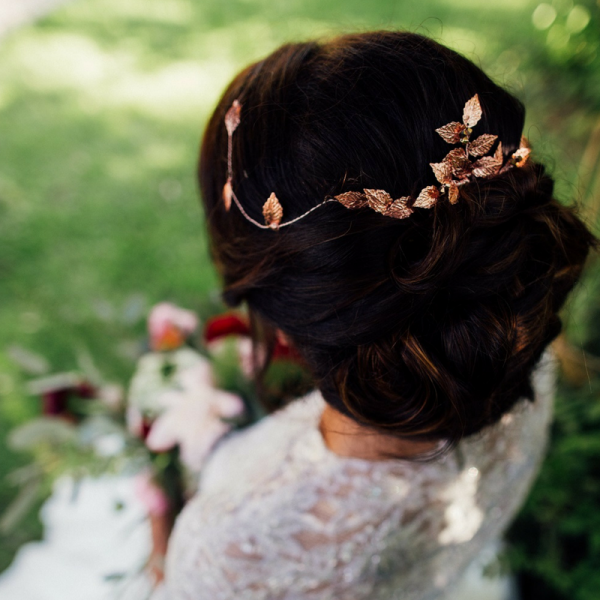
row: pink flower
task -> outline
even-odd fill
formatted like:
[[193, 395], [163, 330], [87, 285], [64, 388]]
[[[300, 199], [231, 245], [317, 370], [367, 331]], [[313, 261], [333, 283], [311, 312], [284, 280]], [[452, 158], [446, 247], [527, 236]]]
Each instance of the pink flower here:
[[214, 381], [210, 362], [205, 357], [198, 357], [198, 361], [194, 364], [181, 370], [177, 378], [177, 382], [179, 387], [186, 391], [192, 391], [207, 388], [214, 389]]
[[182, 346], [186, 339], [198, 326], [198, 317], [191, 311], [180, 308], [171, 303], [164, 302], [158, 304], [153, 307], [148, 318], [148, 329], [150, 337], [150, 344], [153, 350], [159, 351], [172, 350]]
[[235, 417], [243, 413], [244, 409], [243, 401], [239, 396], [213, 387], [210, 365], [207, 361], [187, 369], [181, 373], [179, 380], [182, 389], [165, 392], [158, 398], [163, 410], [154, 422], [146, 441], [147, 447], [156, 452], [163, 452], [179, 444], [181, 461], [193, 471], [200, 471], [210, 451], [215, 444], [232, 426], [222, 420]]
[[151, 475], [148, 471], [144, 471], [136, 476], [134, 480], [134, 494], [146, 509], [149, 515], [158, 516], [166, 514], [169, 508], [169, 502], [163, 490], [152, 481]]

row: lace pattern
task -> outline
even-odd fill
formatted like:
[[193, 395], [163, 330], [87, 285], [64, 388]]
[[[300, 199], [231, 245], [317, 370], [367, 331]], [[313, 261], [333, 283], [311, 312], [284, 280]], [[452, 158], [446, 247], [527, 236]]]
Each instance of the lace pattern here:
[[551, 355], [546, 354], [534, 375], [535, 403], [521, 401], [501, 422], [478, 435], [462, 441], [454, 450], [434, 462], [421, 463], [398, 460], [371, 461], [338, 456], [328, 449], [317, 427], [325, 403], [319, 392], [313, 392], [244, 431], [231, 434], [219, 443], [205, 468], [198, 494], [192, 499], [178, 519], [169, 548], [164, 596], [170, 600], [294, 600], [384, 600], [433, 600], [442, 598], [484, 546], [501, 535], [524, 499], [543, 455], [553, 396], [553, 368]]

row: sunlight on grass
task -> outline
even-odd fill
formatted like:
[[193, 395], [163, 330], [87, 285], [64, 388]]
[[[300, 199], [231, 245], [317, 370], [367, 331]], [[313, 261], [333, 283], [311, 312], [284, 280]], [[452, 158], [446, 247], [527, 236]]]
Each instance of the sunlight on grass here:
[[512, 11], [521, 12], [525, 6], [534, 6], [538, 3], [534, 0], [503, 0], [491, 3], [486, 2], [482, 2], [482, 0], [461, 0], [458, 2], [455, 0], [443, 0], [443, 4], [453, 8], [459, 8], [462, 10], [470, 10], [475, 9], [479, 11], [485, 10], [504, 12], [508, 12]]
[[18, 85], [25, 85], [33, 91], [46, 92], [63, 89], [68, 90], [84, 89], [99, 85], [115, 74], [127, 69], [132, 57], [122, 54], [104, 52], [93, 39], [83, 35], [72, 33], [44, 33], [39, 35], [31, 34], [20, 39], [13, 45], [10, 64], [4, 66], [3, 71]]
[[[24, 87], [36, 93], [69, 92], [77, 99], [82, 110], [93, 113], [105, 109], [133, 109], [153, 118], [175, 121], [199, 120], [199, 115], [206, 115], [239, 67], [241, 55], [257, 59], [266, 54], [281, 41], [276, 30], [260, 20], [257, 20], [205, 33], [191, 44], [190, 53], [203, 58], [174, 61], [151, 70], [145, 69], [136, 53], [119, 48], [108, 50], [92, 38], [81, 34], [56, 32], [48, 32], [25, 35], [15, 41], [10, 51], [10, 61], [0, 70], [6, 83], [6, 90], [0, 100], [7, 104], [11, 98], [10, 87]], [[300, 19], [290, 25], [302, 39], [331, 33], [331, 27], [310, 20]]]
[[195, 17], [192, 1], [186, 0], [98, 0], [94, 2], [79, 1], [73, 8], [69, 8], [69, 16], [75, 20], [87, 19], [93, 22], [98, 20], [99, 15], [110, 15], [111, 18], [154, 22], [163, 25], [170, 24], [185, 25], [190, 23]]

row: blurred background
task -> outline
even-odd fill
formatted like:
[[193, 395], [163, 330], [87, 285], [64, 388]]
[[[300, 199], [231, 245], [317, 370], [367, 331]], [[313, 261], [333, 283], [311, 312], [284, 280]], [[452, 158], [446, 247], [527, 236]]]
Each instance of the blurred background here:
[[[95, 370], [106, 380], [125, 385], [143, 348], [146, 310], [164, 299], [193, 309], [217, 292], [217, 280], [208, 259], [195, 179], [197, 153], [203, 126], [227, 82], [247, 63], [261, 58], [283, 42], [378, 28], [401, 28], [428, 35], [466, 55], [524, 102], [528, 112], [525, 131], [538, 157], [549, 164], [560, 200], [579, 203], [588, 223], [596, 233], [600, 190], [600, 1], [462, 0], [69, 0], [0, 0], [0, 447], [0, 508], [9, 504], [17, 492], [4, 476], [28, 460], [2, 443], [9, 430], [39, 413], [41, 404], [26, 383], [33, 378], [60, 371]], [[551, 449], [539, 480], [510, 535], [509, 561], [518, 574], [524, 597], [597, 600], [600, 593], [600, 267], [595, 259], [564, 313], [565, 335], [558, 346], [563, 366]], [[43, 534], [37, 512], [42, 494], [17, 529], [0, 528], [0, 571], [8, 567], [19, 546]]]

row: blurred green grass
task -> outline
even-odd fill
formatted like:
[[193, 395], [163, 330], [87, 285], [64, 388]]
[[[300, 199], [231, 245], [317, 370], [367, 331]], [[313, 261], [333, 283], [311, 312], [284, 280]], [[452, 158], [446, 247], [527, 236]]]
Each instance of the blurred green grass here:
[[[193, 309], [218, 285], [209, 261], [194, 176], [201, 129], [226, 84], [239, 69], [284, 42], [376, 28], [401, 28], [429, 35], [465, 54], [520, 97], [528, 107], [526, 131], [538, 155], [554, 165], [558, 194], [565, 199], [583, 196], [577, 174], [579, 161], [600, 110], [600, 83], [590, 75], [598, 63], [598, 7], [593, 1], [584, 2], [594, 19], [583, 31], [564, 36], [573, 4], [570, 0], [552, 2], [557, 17], [550, 28], [536, 29], [531, 18], [539, 2], [512, 0], [494, 3], [473, 0], [375, 1], [259, 0], [77, 0], [38, 22], [0, 39], [0, 282], [3, 306], [0, 315], [0, 440], [11, 425], [36, 411], [35, 401], [23, 394], [17, 403], [13, 399], [24, 377], [7, 355], [15, 345], [45, 356], [52, 371], [76, 369], [81, 352], [90, 353], [105, 378], [126, 382], [143, 338], [145, 308], [158, 301], [171, 300]], [[40, 533], [32, 520], [18, 537], [0, 544], [0, 570], [6, 567], [19, 543]], [[574, 301], [569, 325], [575, 337], [585, 337], [586, 303]], [[0, 478], [22, 460], [0, 446]], [[1, 485], [0, 504], [12, 493]]]

